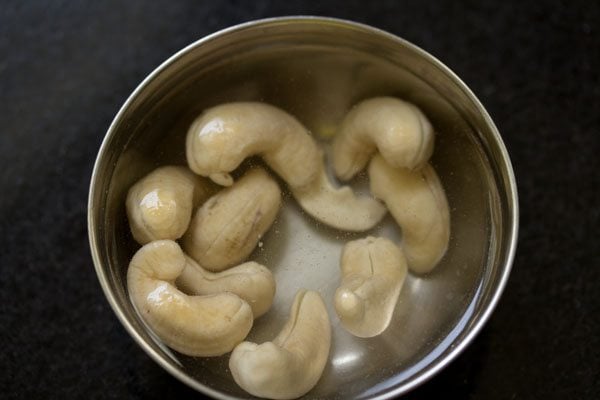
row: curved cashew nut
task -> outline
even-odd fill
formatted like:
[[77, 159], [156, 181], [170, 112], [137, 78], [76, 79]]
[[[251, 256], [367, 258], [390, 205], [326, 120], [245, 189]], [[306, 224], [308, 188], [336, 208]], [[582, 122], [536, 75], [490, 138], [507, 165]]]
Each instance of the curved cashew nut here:
[[369, 174], [371, 190], [374, 196], [384, 201], [395, 220], [402, 229], [402, 247], [407, 258], [409, 268], [416, 273], [427, 273], [433, 269], [446, 252], [448, 246], [450, 234], [450, 223], [449, 208], [443, 187], [432, 165], [426, 164], [421, 170], [413, 171], [403, 168], [395, 168], [386, 162], [381, 155], [377, 155], [372, 160], [369, 167]]
[[376, 97], [362, 102], [355, 106], [344, 118], [340, 131], [334, 138], [333, 147], [333, 165], [336, 176], [345, 181], [351, 179], [355, 174], [364, 169], [372, 155], [378, 150], [387, 162], [394, 167], [402, 167], [412, 169], [418, 169], [429, 159], [433, 151], [434, 135], [433, 128], [425, 115], [414, 105], [396, 98], [388, 97]]
[[299, 189], [292, 189], [292, 193], [302, 208], [317, 220], [335, 228], [357, 232], [369, 229], [382, 219], [387, 211], [382, 204], [370, 197], [357, 197], [349, 186], [344, 186], [336, 189], [330, 182], [322, 167], [316, 179], [306, 187]]
[[254, 318], [261, 316], [271, 307], [275, 293], [275, 281], [272, 273], [264, 266], [252, 261], [244, 263], [219, 273], [212, 273], [206, 270], [189, 257], [186, 257], [187, 262], [181, 274], [176, 281], [177, 286], [187, 293], [197, 295], [214, 294], [224, 292], [230, 292], [238, 296], [249, 304], [253, 312]]
[[126, 207], [132, 233], [136, 241], [142, 245], [154, 240], [165, 239], [179, 239], [188, 228], [193, 207], [208, 198], [211, 193], [211, 183], [195, 175], [185, 167], [173, 166], [164, 166], [156, 169], [141, 179], [129, 189], [126, 201]]
[[302, 187], [311, 182], [317, 174], [321, 160], [317, 145], [301, 124], [289, 114], [273, 106], [256, 102], [239, 102], [223, 104], [207, 110], [193, 122], [188, 132], [186, 142], [186, 154], [190, 169], [200, 175], [208, 177], [216, 183], [225, 186], [230, 186], [234, 179], [228, 174], [237, 168], [246, 157], [260, 154], [268, 165], [292, 187]]
[[313, 291], [300, 290], [297, 294], [291, 309], [291, 316], [282, 330], [273, 341], [261, 344], [242, 342], [233, 350], [229, 363], [229, 367], [237, 384], [252, 395], [273, 399], [293, 399], [301, 396], [314, 387], [321, 376], [328, 359], [331, 341], [331, 328], [326, 308], [319, 294]]
[[253, 324], [252, 310], [247, 303], [234, 294], [229, 293], [201, 296], [187, 296], [172, 284], [186, 266], [186, 258], [177, 243], [169, 240], [161, 240], [145, 244], [133, 257], [128, 268], [127, 279], [130, 298], [141, 316], [154, 332], [165, 344], [182, 353], [192, 356], [215, 356], [227, 353], [246, 337]]
[[354, 335], [360, 337], [372, 337], [380, 334], [389, 326], [399, 295], [407, 274], [407, 263], [402, 251], [390, 240], [383, 238], [375, 238], [370, 236], [364, 239], [352, 241], [346, 244], [343, 251], [341, 261], [342, 281], [335, 294], [334, 305], [339, 318], [344, 328]]
[[255, 247], [261, 237], [269, 228], [274, 221], [281, 205], [281, 193], [278, 185], [263, 168], [255, 168], [250, 170], [230, 187], [224, 189], [208, 200], [196, 211], [189, 228], [183, 239], [183, 247], [190, 256], [205, 268], [211, 271], [221, 271], [239, 263], [248, 257]]
[[220, 185], [229, 186], [234, 182], [230, 174], [247, 156], [260, 155], [264, 160], [290, 187], [294, 196], [305, 210], [319, 221], [339, 229], [354, 231], [362, 231], [372, 228], [386, 213], [385, 207], [373, 198], [357, 198], [349, 188], [336, 188], [329, 182], [325, 173], [321, 150], [302, 124], [289, 114], [273, 106], [261, 103], [242, 102], [224, 104], [207, 110], [193, 122], [187, 134], [186, 153], [189, 166], [197, 174], [208, 177]]

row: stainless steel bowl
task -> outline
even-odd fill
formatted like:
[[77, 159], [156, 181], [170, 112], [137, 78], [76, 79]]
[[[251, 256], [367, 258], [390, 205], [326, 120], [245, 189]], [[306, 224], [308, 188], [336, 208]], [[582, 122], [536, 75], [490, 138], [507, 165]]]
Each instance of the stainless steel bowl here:
[[[389, 398], [409, 391], [445, 367], [472, 341], [490, 315], [507, 281], [516, 245], [518, 222], [517, 190], [509, 158], [496, 127], [481, 104], [462, 81], [434, 57], [406, 41], [375, 28], [336, 19], [296, 17], [263, 20], [235, 26], [199, 40], [168, 59], [141, 83], [122, 107], [109, 128], [97, 158], [90, 186], [88, 221], [90, 244], [98, 277], [112, 308], [133, 338], [160, 365], [181, 381], [207, 395], [224, 399], [249, 397], [233, 381], [227, 368], [228, 356], [196, 359], [177, 354], [160, 343], [139, 319], [128, 298], [125, 277], [129, 260], [138, 246], [131, 240], [124, 209], [126, 191], [132, 183], [157, 166], [168, 163], [185, 164], [184, 137], [189, 122], [205, 107], [229, 101], [256, 100], [274, 104], [293, 114], [321, 139], [330, 137], [349, 108], [362, 99], [377, 95], [399, 96], [417, 104], [429, 116], [437, 131], [435, 154], [432, 159], [445, 188], [451, 209], [451, 243], [447, 254], [434, 272], [425, 276], [409, 276], [389, 329], [376, 339], [356, 339], [341, 328], [330, 303], [339, 279], [338, 261], [343, 243], [358, 236], [340, 233], [314, 223], [300, 211], [291, 198], [253, 258], [271, 267], [278, 283], [274, 309], [256, 322], [250, 338], [258, 341], [269, 340], [281, 327], [296, 289], [306, 287], [320, 291], [328, 303], [333, 326], [333, 343], [329, 362], [318, 385], [305, 397], [350, 399]], [[393, 223], [388, 219], [374, 233], [398, 235]]]

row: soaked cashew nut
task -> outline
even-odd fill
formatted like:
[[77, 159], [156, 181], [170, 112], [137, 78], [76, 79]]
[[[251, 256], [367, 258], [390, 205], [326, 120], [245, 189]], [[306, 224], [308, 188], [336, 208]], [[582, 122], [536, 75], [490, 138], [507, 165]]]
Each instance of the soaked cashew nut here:
[[184, 269], [187, 262], [184, 254], [175, 241], [161, 240], [148, 243], [138, 250], [131, 260], [127, 275], [127, 281], [130, 298], [140, 315], [159, 338], [166, 344], [177, 351], [192, 356], [218, 356], [230, 351], [248, 335], [253, 323], [253, 317], [251, 307], [236, 295], [231, 293], [224, 293], [202, 296], [188, 296], [177, 289], [173, 283]]
[[255, 102], [239, 102], [223, 104], [204, 111], [192, 124], [188, 132], [186, 142], [186, 154], [190, 169], [198, 174], [209, 178], [220, 185], [229, 186], [233, 183], [233, 179], [229, 173], [237, 168], [244, 159], [252, 155], [261, 155], [268, 165], [292, 187], [302, 187], [311, 182], [317, 175], [321, 158], [317, 145], [301, 124], [293, 116], [271, 105]]
[[233, 350], [229, 363], [229, 367], [237, 384], [251, 395], [273, 399], [292, 399], [302, 396], [315, 386], [321, 375], [327, 362], [331, 343], [331, 329], [328, 314], [322, 299], [317, 292], [301, 290], [296, 294], [290, 317], [283, 329], [273, 341], [261, 344], [242, 342]]
[[127, 214], [133, 236], [138, 243], [145, 244], [153, 240], [166, 239], [179, 239], [187, 229], [190, 221], [193, 207], [208, 198], [212, 192], [212, 183], [194, 174], [185, 167], [173, 166], [164, 166], [156, 169], [141, 179], [130, 188], [126, 201]]
[[407, 262], [401, 250], [392, 242], [385, 238], [370, 237], [349, 242], [344, 246], [340, 265], [342, 273], [342, 281], [335, 294], [334, 303], [337, 314], [344, 328], [352, 334], [359, 337], [372, 337], [380, 334], [389, 326], [399, 295], [407, 274]]
[[432, 165], [426, 164], [421, 170], [413, 171], [403, 168], [395, 168], [386, 162], [381, 155], [377, 155], [371, 161], [369, 168], [369, 174], [371, 190], [374, 196], [385, 202], [390, 212], [402, 230], [402, 246], [410, 269], [417, 273], [427, 273], [435, 267], [447, 250], [450, 234], [450, 223], [449, 208], [443, 187]]
[[189, 228], [183, 239], [183, 246], [186, 252], [203, 267], [211, 271], [221, 271], [234, 265], [238, 264], [248, 257], [256, 246], [261, 237], [269, 228], [274, 221], [281, 205], [281, 193], [277, 183], [269, 175], [264, 169], [256, 168], [250, 170], [230, 187], [224, 189], [209, 199], [196, 211]]
[[354, 195], [350, 188], [336, 188], [327, 180], [321, 150], [304, 126], [289, 114], [278, 108], [263, 103], [241, 102], [220, 105], [207, 110], [193, 122], [188, 132], [186, 142], [186, 153], [189, 166], [196, 173], [206, 177], [223, 186], [230, 186], [233, 182], [230, 172], [237, 168], [244, 159], [253, 155], [260, 155], [264, 160], [290, 187], [294, 196], [307, 213], [324, 223], [342, 230], [359, 231], [370, 229], [382, 218], [386, 211], [382, 204], [370, 197], [361, 198]]
[[302, 208], [309, 214], [319, 221], [336, 228], [350, 231], [359, 232], [369, 229], [382, 219], [387, 211], [382, 204], [369, 197], [357, 197], [349, 186], [334, 188], [322, 167], [317, 178], [309, 185], [300, 189], [292, 189], [292, 193]]
[[272, 273], [265, 267], [255, 262], [247, 262], [218, 273], [210, 273], [189, 257], [186, 257], [187, 262], [181, 274], [176, 281], [177, 286], [184, 292], [199, 295], [214, 294], [224, 292], [230, 292], [238, 296], [249, 304], [255, 319], [264, 314], [271, 307], [275, 291], [275, 281]]
[[434, 143], [434, 134], [432, 126], [425, 115], [414, 105], [396, 98], [388, 97], [377, 97], [363, 101], [350, 110], [344, 119], [339, 132], [334, 138], [333, 147], [333, 165], [336, 176], [342, 180], [349, 180], [365, 167], [373, 154], [378, 150], [386, 161], [394, 167], [402, 167], [412, 169], [418, 169], [429, 159], [433, 151]]

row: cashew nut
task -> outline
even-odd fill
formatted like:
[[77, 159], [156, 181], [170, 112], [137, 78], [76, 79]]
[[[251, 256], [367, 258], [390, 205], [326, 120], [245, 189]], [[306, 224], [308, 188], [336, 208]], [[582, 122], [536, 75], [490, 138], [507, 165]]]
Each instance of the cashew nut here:
[[178, 239], [184, 234], [189, 224], [193, 207], [210, 196], [212, 184], [194, 174], [185, 167], [173, 166], [164, 166], [153, 171], [141, 179], [130, 188], [126, 201], [127, 214], [134, 239], [142, 245], [154, 240], [165, 239]]
[[229, 367], [237, 384], [252, 395], [273, 399], [292, 399], [302, 396], [315, 386], [321, 375], [327, 362], [331, 343], [331, 329], [328, 314], [322, 299], [317, 292], [301, 290], [297, 294], [291, 309], [291, 316], [282, 330], [273, 341], [261, 344], [242, 342], [233, 350], [229, 363]]
[[264, 169], [255, 168], [250, 170], [230, 187], [224, 189], [209, 199], [196, 211], [189, 228], [183, 239], [183, 246], [186, 252], [203, 267], [211, 271], [220, 271], [240, 263], [250, 255], [261, 237], [273, 223], [281, 205], [281, 193], [277, 183], [272, 179]]
[[333, 165], [336, 176], [345, 181], [351, 179], [355, 174], [364, 169], [372, 155], [378, 150], [386, 161], [394, 167], [402, 167], [412, 169], [417, 169], [427, 162], [433, 151], [434, 143], [434, 134], [432, 126], [425, 115], [414, 105], [396, 98], [388, 97], [376, 97], [362, 102], [355, 106], [344, 118], [340, 131], [334, 138], [333, 147]]
[[344, 186], [336, 189], [330, 182], [322, 167], [316, 179], [306, 187], [299, 189], [292, 189], [292, 193], [302, 208], [309, 214], [319, 221], [336, 228], [349, 231], [363, 231], [369, 229], [382, 219], [387, 211], [382, 204], [369, 197], [357, 197], [349, 186]]
[[245, 158], [252, 155], [260, 155], [264, 160], [290, 187], [295, 197], [303, 208], [312, 216], [324, 223], [343, 230], [360, 231], [372, 228], [385, 214], [385, 208], [373, 198], [357, 198], [349, 188], [336, 189], [326, 178], [321, 150], [304, 126], [292, 116], [276, 107], [261, 103], [242, 102], [224, 104], [207, 110], [193, 122], [187, 134], [186, 151], [189, 167], [198, 174], [209, 178], [220, 185], [229, 186], [234, 182], [230, 174]]
[[372, 337], [380, 334], [389, 326], [399, 295], [407, 274], [407, 262], [401, 250], [392, 242], [385, 238], [370, 237], [349, 242], [344, 246], [340, 265], [342, 272], [342, 282], [336, 291], [334, 303], [336, 311], [344, 328], [354, 335], [360, 337]]
[[185, 292], [197, 295], [214, 294], [224, 292], [232, 292], [248, 303], [252, 309], [254, 318], [261, 316], [271, 307], [275, 291], [275, 281], [272, 273], [265, 267], [255, 262], [247, 262], [219, 273], [212, 273], [206, 270], [188, 256], [187, 262], [181, 274], [176, 281], [177, 286]]
[[245, 338], [254, 323], [251, 307], [236, 295], [231, 293], [224, 293], [202, 296], [188, 296], [177, 289], [173, 283], [187, 265], [186, 257], [177, 243], [169, 240], [161, 240], [148, 243], [138, 250], [131, 260], [127, 275], [127, 281], [130, 298], [141, 316], [154, 332], [165, 344], [182, 353], [192, 356], [215, 356], [227, 353]]
[[433, 269], [446, 252], [448, 246], [450, 234], [450, 223], [449, 208], [443, 187], [435, 171], [431, 165], [427, 164], [420, 170], [414, 171], [404, 168], [395, 168], [388, 164], [381, 155], [377, 155], [372, 160], [369, 167], [369, 174], [371, 190], [374, 196], [385, 202], [390, 212], [402, 230], [402, 247], [407, 259], [409, 268], [416, 273], [427, 273]]
[[314, 141], [299, 122], [291, 115], [273, 106], [256, 102], [239, 102], [224, 104], [208, 109], [193, 122], [188, 132], [186, 142], [186, 154], [190, 169], [200, 175], [208, 177], [219, 185], [230, 186], [234, 181], [229, 173], [237, 168], [244, 159], [252, 155], [261, 155], [267, 164], [292, 187], [301, 187], [311, 182], [317, 174], [320, 161], [320, 154]]

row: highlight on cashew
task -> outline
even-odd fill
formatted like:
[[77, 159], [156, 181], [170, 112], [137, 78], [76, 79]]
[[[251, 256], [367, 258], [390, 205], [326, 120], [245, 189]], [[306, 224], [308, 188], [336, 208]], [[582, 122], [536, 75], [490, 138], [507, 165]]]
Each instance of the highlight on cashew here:
[[253, 324], [252, 308], [243, 300], [233, 293], [223, 293], [201, 296], [189, 296], [181, 292], [174, 286], [174, 282], [184, 269], [187, 262], [184, 254], [175, 242], [168, 240], [160, 240], [148, 243], [138, 250], [131, 260], [127, 275], [127, 284], [130, 297], [139, 314], [159, 338], [166, 344], [177, 351], [190, 356], [218, 356], [230, 351], [247, 336]]
[[349, 180], [365, 167], [372, 156], [377, 150], [392, 167], [400, 168], [418, 169], [427, 162], [433, 152], [434, 142], [434, 134], [433, 129], [429, 121], [419, 108], [412, 104], [396, 98], [388, 97], [377, 97], [363, 101], [350, 110], [343, 121], [339, 133], [334, 137], [333, 148], [333, 165], [336, 176], [344, 181]]
[[407, 275], [407, 262], [402, 252], [393, 242], [385, 238], [369, 237], [348, 242], [343, 249], [340, 266], [342, 273], [342, 281], [335, 294], [334, 301], [336, 312], [344, 328], [355, 336], [366, 338], [376, 336], [382, 333], [389, 325], [402, 287]]
[[262, 236], [269, 228], [274, 221], [281, 205], [281, 193], [278, 185], [263, 168], [253, 168], [231, 186], [222, 190], [208, 200], [197, 210], [183, 239], [183, 246], [186, 252], [203, 267], [211, 271], [220, 271], [240, 263], [249, 256]]
[[450, 223], [449, 208], [443, 187], [434, 169], [430, 164], [426, 164], [422, 169], [414, 171], [404, 168], [395, 168], [388, 164], [381, 155], [377, 155], [371, 161], [369, 168], [370, 187], [374, 196], [384, 201], [393, 217], [402, 230], [402, 247], [408, 262], [408, 268], [417, 273], [428, 273], [436, 266], [447, 250], [450, 234]]
[[223, 292], [230, 292], [238, 296], [249, 304], [255, 319], [264, 314], [271, 307], [276, 290], [275, 281], [272, 273], [265, 267], [255, 262], [247, 262], [218, 273], [212, 273], [206, 270], [192, 259], [186, 256], [186, 264], [181, 274], [176, 281], [177, 286], [184, 292], [196, 295], [215, 294]]
[[160, 239], [177, 239], [182, 236], [188, 227], [191, 217], [193, 207], [208, 198], [212, 191], [212, 183], [194, 174], [185, 167], [175, 166], [165, 166], [156, 169], [141, 179], [131, 187], [127, 195], [126, 208], [132, 234], [135, 240], [141, 244]]
[[274, 340], [261, 344], [242, 342], [233, 350], [229, 363], [229, 367], [236, 383], [246, 391], [255, 396], [273, 399], [292, 399], [302, 396], [315, 386], [321, 376], [328, 359], [331, 342], [331, 328], [326, 308], [319, 294], [313, 291], [300, 290], [296, 295], [291, 311], [290, 317], [282, 330]]
[[269, 167], [285, 180], [290, 187], [294, 196], [307, 213], [324, 223], [342, 230], [361, 231], [372, 228], [385, 214], [385, 207], [371, 197], [359, 198], [348, 188], [335, 188], [326, 177], [321, 150], [306, 128], [291, 115], [276, 107], [259, 102], [240, 102], [223, 104], [207, 110], [194, 121], [187, 133], [186, 146], [186, 154], [189, 167], [198, 174], [209, 178], [220, 185], [229, 186], [234, 184], [230, 172], [236, 169], [245, 158], [254, 155], [260, 155]]

